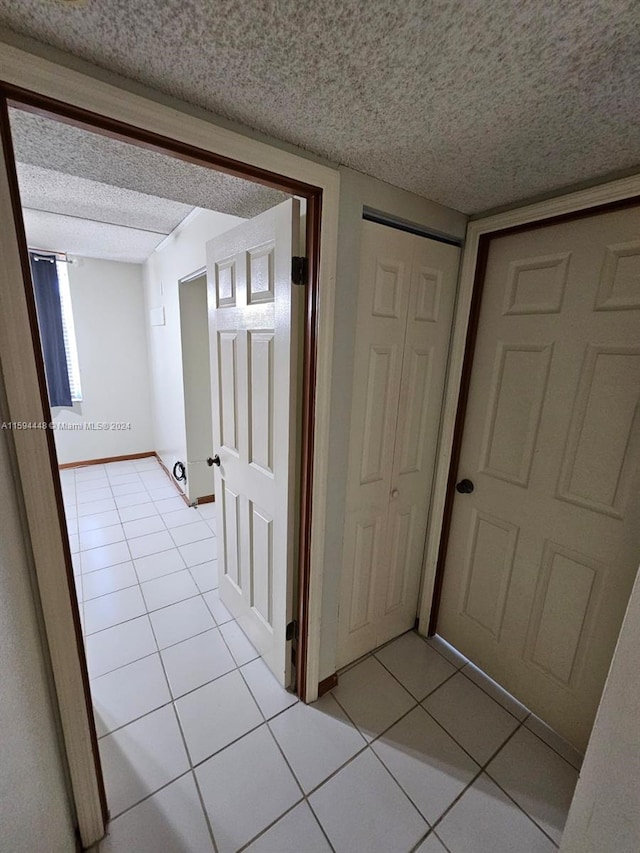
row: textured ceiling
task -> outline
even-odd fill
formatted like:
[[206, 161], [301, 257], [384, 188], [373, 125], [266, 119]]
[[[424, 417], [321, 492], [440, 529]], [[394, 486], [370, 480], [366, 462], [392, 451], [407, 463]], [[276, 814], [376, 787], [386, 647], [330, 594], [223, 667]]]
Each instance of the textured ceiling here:
[[187, 205], [248, 218], [276, 205], [287, 197], [281, 193], [248, 181], [230, 176], [159, 153], [16, 109], [9, 111], [16, 159], [19, 163], [42, 167], [61, 173], [86, 179]]
[[32, 248], [66, 253], [70, 255], [133, 263], [143, 263], [164, 238], [156, 233], [114, 224], [110, 224], [53, 213], [29, 209], [24, 209], [23, 216], [28, 245]]
[[640, 164], [640, 66], [638, 59], [640, 20], [637, 0], [401, 0], [268, 0], [258, 3], [245, 0], [89, 0], [0, 0], [0, 24], [216, 113], [464, 211], [475, 212]]
[[170, 232], [193, 210], [191, 206], [99, 182], [19, 162], [17, 168], [22, 208], [60, 214], [138, 229], [160, 235], [158, 241]]

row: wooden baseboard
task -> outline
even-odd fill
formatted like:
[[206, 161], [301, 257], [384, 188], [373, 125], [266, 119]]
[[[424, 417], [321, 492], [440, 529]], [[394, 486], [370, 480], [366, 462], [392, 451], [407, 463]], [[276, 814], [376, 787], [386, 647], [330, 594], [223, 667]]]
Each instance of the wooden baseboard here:
[[182, 491], [164, 463], [156, 451], [153, 454], [160, 465], [176, 490], [185, 502], [187, 506], [191, 507], [191, 503], [187, 495]]
[[158, 456], [154, 451], [148, 451], [139, 453], [85, 460], [74, 462], [59, 464], [59, 470], [66, 469], [100, 464], [105, 464], [122, 461], [127, 461]]
[[215, 496], [213, 495], [206, 495], [208, 496], [198, 497], [196, 501], [197, 505], [211, 503], [215, 502]]
[[318, 699], [320, 697], [334, 688], [338, 685], [338, 676], [336, 672], [319, 682], [318, 687]]

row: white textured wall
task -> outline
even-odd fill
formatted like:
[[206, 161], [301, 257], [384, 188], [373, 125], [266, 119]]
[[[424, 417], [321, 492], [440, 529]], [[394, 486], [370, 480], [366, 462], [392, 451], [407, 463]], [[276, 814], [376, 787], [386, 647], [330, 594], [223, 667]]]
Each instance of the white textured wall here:
[[141, 265], [77, 257], [77, 262], [68, 266], [71, 296], [77, 342], [83, 400], [71, 409], [55, 409], [55, 421], [73, 423], [123, 422], [132, 424], [130, 430], [110, 430], [56, 431], [55, 438], [59, 464], [155, 450], [153, 444], [146, 335], [146, 316]]
[[[9, 462], [7, 433], [0, 430], [0, 478], [3, 488], [0, 506], [0, 851], [8, 853], [33, 853], [45, 850], [49, 853], [71, 853], [76, 850], [69, 803], [63, 772], [41, 642], [24, 543], [24, 536], [18, 513], [16, 491]], [[0, 388], [0, 419], [7, 420], [3, 392]]]
[[561, 843], [560, 853], [638, 853], [640, 848], [640, 573], [633, 589], [599, 708]]
[[337, 616], [342, 565], [342, 546], [352, 390], [362, 214], [364, 206], [420, 225], [433, 231], [460, 238], [465, 234], [467, 217], [458, 212], [349, 169], [340, 168], [341, 180], [332, 386], [328, 501], [326, 525], [325, 564], [323, 588], [320, 675], [321, 680], [335, 672]]
[[[205, 243], [215, 236], [228, 230], [243, 220], [237, 217], [206, 211], [201, 211], [183, 225], [179, 226], [161, 249], [155, 251], [144, 265], [144, 281], [146, 301], [146, 320], [148, 340], [154, 448], [170, 471], [176, 461], [187, 461], [184, 386], [183, 380], [180, 313], [178, 282], [206, 265]], [[165, 326], [150, 326], [149, 311], [163, 306], [165, 311]]]

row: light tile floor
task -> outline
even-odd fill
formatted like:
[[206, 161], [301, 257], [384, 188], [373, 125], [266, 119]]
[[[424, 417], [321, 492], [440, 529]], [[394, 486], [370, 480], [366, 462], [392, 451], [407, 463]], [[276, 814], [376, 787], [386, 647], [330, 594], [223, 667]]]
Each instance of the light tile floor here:
[[243, 850], [259, 853], [546, 853], [557, 849], [580, 766], [580, 755], [517, 702], [438, 637], [426, 642], [411, 631], [344, 670], [337, 688], [312, 706], [303, 705], [277, 683], [218, 597], [214, 505], [188, 509], [154, 459], [63, 470], [61, 476], [102, 762], [112, 820], [100, 853], [232, 853]]

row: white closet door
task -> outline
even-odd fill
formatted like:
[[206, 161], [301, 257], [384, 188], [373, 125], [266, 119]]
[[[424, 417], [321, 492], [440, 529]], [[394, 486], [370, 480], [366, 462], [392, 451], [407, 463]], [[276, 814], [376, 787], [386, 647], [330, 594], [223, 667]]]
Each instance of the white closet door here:
[[494, 239], [490, 245], [458, 475], [475, 483], [474, 493], [456, 494], [437, 630], [577, 747], [585, 748], [640, 557], [640, 210], [636, 208], [586, 217]]
[[414, 626], [421, 578], [427, 519], [429, 508], [446, 368], [460, 254], [460, 248], [419, 237], [414, 237], [414, 250], [404, 352], [386, 539], [389, 548], [378, 586], [376, 647]]
[[343, 550], [343, 567], [338, 635], [338, 666], [342, 666], [414, 625], [416, 611], [432, 472], [455, 291], [459, 249], [371, 222], [363, 222], [348, 480]]

